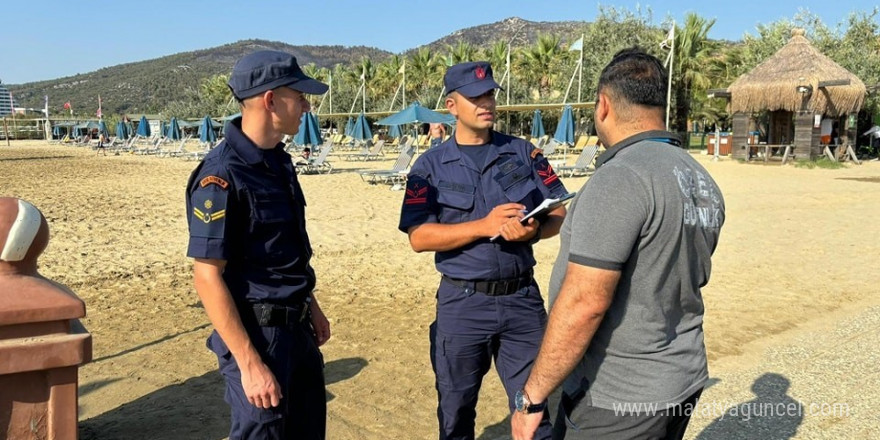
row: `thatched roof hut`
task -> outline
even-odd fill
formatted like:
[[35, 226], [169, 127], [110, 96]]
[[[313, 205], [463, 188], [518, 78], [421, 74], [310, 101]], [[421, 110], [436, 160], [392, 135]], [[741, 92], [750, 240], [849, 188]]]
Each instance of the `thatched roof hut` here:
[[[790, 41], [774, 54], [749, 72], [739, 77], [728, 89], [731, 96], [731, 113], [742, 112], [749, 113], [767, 110], [772, 111], [778, 110], [795, 111], [808, 110], [814, 113], [835, 116], [858, 112], [864, 103], [867, 88], [861, 80], [813, 47], [805, 37], [803, 29], [794, 29]], [[811, 93], [805, 103], [805, 94], [798, 90], [799, 86], [811, 86]]]

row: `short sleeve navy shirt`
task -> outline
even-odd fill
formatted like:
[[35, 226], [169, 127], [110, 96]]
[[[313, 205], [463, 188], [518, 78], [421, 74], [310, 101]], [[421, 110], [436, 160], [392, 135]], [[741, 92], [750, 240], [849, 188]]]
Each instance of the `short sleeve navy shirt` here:
[[[546, 198], [564, 195], [567, 191], [549, 163], [532, 144], [521, 139], [493, 131], [490, 142], [482, 146], [465, 148], [489, 148], [484, 166], [477, 166], [469, 156], [461, 152], [453, 136], [438, 146], [427, 151], [417, 159], [408, 177], [400, 218], [399, 229], [406, 233], [412, 227], [427, 223], [456, 224], [484, 218], [496, 206], [507, 203], [519, 203], [531, 210]], [[435, 253], [435, 264], [438, 271], [451, 278], [471, 280], [493, 280], [519, 277], [535, 265], [531, 244], [524, 242], [507, 242], [501, 238], [491, 243], [488, 238], [482, 238], [461, 248]]]
[[289, 157], [281, 144], [270, 150], [259, 149], [241, 130], [241, 119], [236, 119], [227, 126], [226, 140], [212, 150], [193, 172], [189, 180], [186, 194], [189, 241], [187, 255], [194, 258], [217, 259], [227, 261], [223, 277], [236, 303], [265, 302], [279, 304], [299, 304], [315, 287], [315, 275], [310, 263], [312, 252], [305, 225], [305, 199]]

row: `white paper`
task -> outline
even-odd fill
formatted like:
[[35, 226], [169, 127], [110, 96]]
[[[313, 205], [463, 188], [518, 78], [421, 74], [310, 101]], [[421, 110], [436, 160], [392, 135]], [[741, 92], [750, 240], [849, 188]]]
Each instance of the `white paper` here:
[[[549, 212], [566, 203], [576, 195], [576, 192], [572, 192], [559, 197], [560, 198], [549, 198], [545, 199], [531, 211], [525, 214], [525, 216], [519, 221], [524, 225], [528, 223], [528, 219], [544, 213]], [[501, 235], [498, 234], [489, 239], [494, 242]]]

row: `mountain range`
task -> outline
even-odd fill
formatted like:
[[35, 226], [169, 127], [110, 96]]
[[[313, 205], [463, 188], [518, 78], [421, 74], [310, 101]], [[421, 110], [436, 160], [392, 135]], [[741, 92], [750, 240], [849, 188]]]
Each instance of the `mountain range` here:
[[[375, 64], [386, 60], [392, 53], [378, 48], [362, 46], [347, 47], [339, 46], [295, 46], [280, 42], [260, 40], [244, 40], [212, 48], [174, 54], [158, 58], [106, 67], [92, 72], [50, 80], [14, 85], [6, 85], [13, 94], [19, 106], [31, 108], [43, 108], [43, 96], [50, 96], [50, 112], [57, 113], [67, 101], [76, 111], [81, 107], [96, 108], [98, 95], [102, 97], [102, 106], [105, 113], [156, 113], [168, 103], [183, 95], [185, 88], [197, 88], [204, 78], [230, 72], [236, 60], [245, 54], [260, 49], [282, 50], [294, 54], [301, 65], [313, 63], [320, 67], [332, 67], [338, 64], [353, 64], [368, 56]], [[559, 35], [564, 43], [569, 42], [590, 23], [573, 21], [557, 22], [534, 22], [512, 17], [501, 21], [459, 30], [425, 45], [433, 51], [445, 51], [448, 46], [466, 42], [478, 47], [486, 47], [497, 41], [512, 41], [514, 46], [533, 45], [539, 33]]]

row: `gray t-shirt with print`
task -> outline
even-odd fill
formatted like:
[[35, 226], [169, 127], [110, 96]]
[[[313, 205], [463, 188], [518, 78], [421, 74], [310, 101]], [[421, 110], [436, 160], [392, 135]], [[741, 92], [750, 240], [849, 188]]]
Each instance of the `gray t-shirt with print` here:
[[724, 203], [720, 190], [707, 171], [684, 150], [675, 146], [674, 135], [659, 130], [634, 136], [617, 144], [600, 158], [600, 166], [573, 200], [561, 230], [560, 252], [552, 271], [549, 294], [551, 306], [558, 295], [569, 262], [597, 268], [622, 271], [612, 302], [582, 360], [563, 384], [569, 396], [586, 392], [583, 404], [615, 410], [615, 404], [628, 403], [657, 404], [659, 412], [668, 404], [679, 403], [704, 386], [708, 373], [702, 326], [704, 309], [700, 288], [708, 282], [711, 269], [711, 256], [716, 247], [724, 218]]

